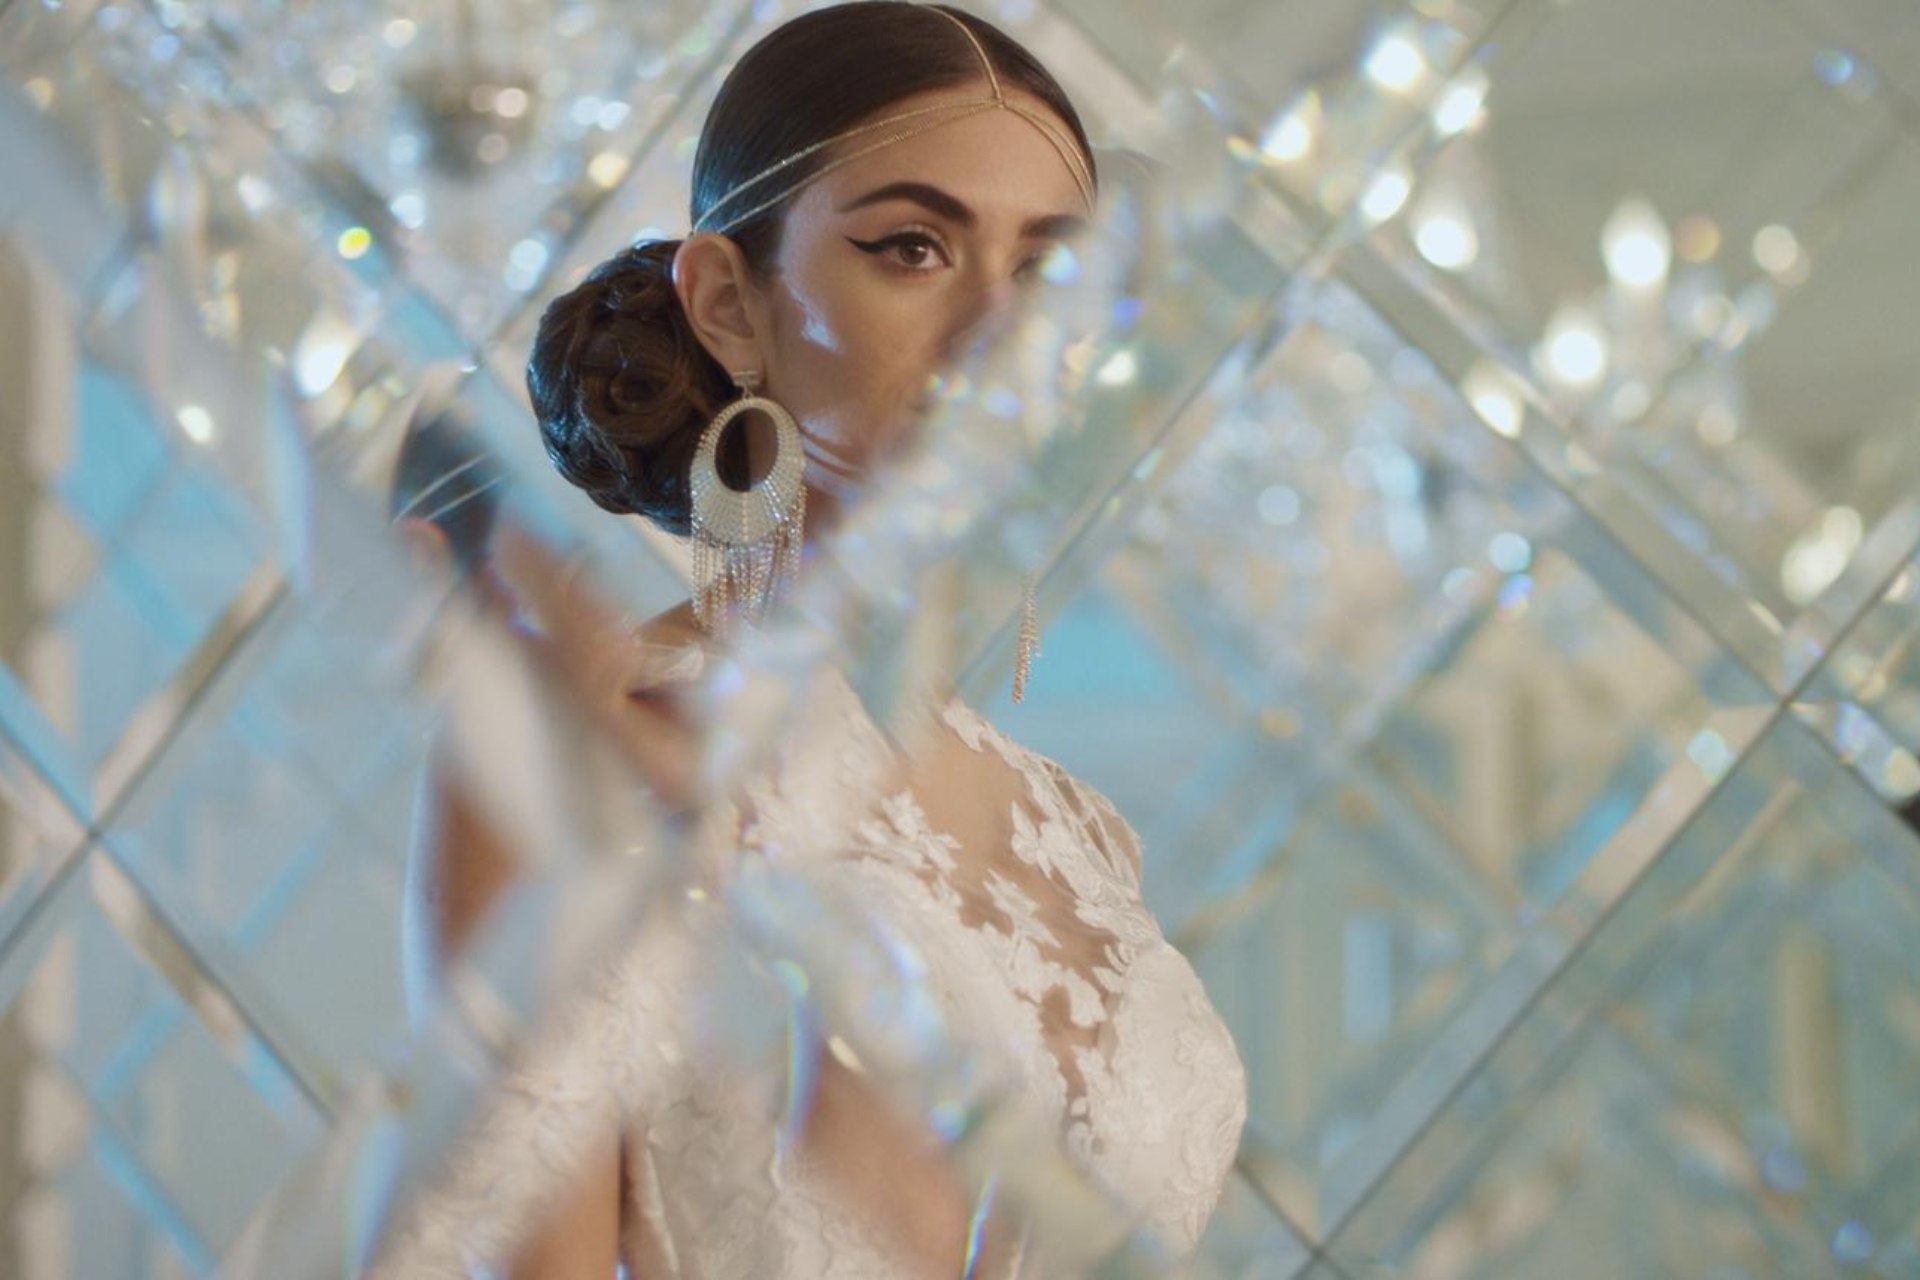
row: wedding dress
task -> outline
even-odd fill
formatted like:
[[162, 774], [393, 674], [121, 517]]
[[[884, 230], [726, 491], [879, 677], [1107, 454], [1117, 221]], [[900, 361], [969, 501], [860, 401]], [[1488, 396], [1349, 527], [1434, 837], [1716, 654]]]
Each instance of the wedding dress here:
[[[744, 789], [748, 857], [805, 870], [836, 899], [895, 931], [952, 1034], [983, 1049], [1054, 1126], [1073, 1166], [1184, 1258], [1196, 1247], [1235, 1157], [1246, 1112], [1246, 1078], [1232, 1039], [1186, 959], [1168, 943], [1142, 899], [1139, 839], [1104, 795], [1000, 732], [957, 695], [938, 707], [909, 759], [874, 721], [845, 680], [828, 670], [807, 689], [799, 738]], [[381, 1279], [494, 1275], [539, 1211], [537, 1189], [555, 1183], [618, 1112], [623, 1152], [621, 1262], [631, 1280], [895, 1279], [947, 1273], [913, 1258], [911, 1213], [871, 1209], [830, 1170], [836, 1152], [857, 1151], [867, 1127], [842, 1117], [798, 1143], [776, 1122], [795, 1097], [791, 1073], [699, 1052], [722, 996], [703, 990], [725, 966], [702, 954], [700, 922], [671, 918], [648, 926], [557, 1033], [509, 1075], [485, 1115], [407, 1210], [372, 1273]], [[1042, 1275], [1040, 1258], [1005, 1251], [980, 1274]], [[858, 1076], [859, 1061], [837, 1041], [821, 1075]]]

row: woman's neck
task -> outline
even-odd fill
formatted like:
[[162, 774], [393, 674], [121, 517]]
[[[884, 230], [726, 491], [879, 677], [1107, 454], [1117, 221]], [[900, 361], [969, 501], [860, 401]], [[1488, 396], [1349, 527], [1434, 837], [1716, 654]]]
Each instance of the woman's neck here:
[[802, 540], [805, 555], [810, 555], [827, 535], [839, 524], [845, 513], [844, 496], [834, 490], [810, 484], [806, 490], [806, 506]]

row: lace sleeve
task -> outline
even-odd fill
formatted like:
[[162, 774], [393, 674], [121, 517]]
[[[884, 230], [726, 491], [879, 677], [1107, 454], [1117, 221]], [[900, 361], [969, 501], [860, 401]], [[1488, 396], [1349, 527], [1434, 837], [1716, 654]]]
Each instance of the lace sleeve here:
[[677, 918], [648, 923], [633, 945], [594, 972], [585, 989], [548, 1021], [488, 1093], [473, 1121], [404, 1207], [394, 1228], [384, 1237], [366, 1274], [373, 1280], [464, 1280], [503, 1271], [522, 1242], [576, 1181], [587, 1159], [610, 1136], [669, 1105], [682, 1077], [696, 962], [687, 921]]
[[1135, 829], [1105, 794], [1095, 790], [1086, 792], [1086, 796], [1108, 849], [1119, 849], [1120, 859], [1131, 871], [1135, 885], [1141, 884], [1143, 874], [1143, 851], [1141, 841]]
[[1049, 814], [1074, 829], [1082, 842], [1137, 890], [1142, 876], [1142, 849], [1137, 833], [1107, 797], [1096, 788], [1084, 784], [1053, 759], [1011, 740], [964, 701], [955, 698], [946, 708], [947, 722], [975, 753], [989, 749], [1026, 779], [1028, 801], [1039, 814]]

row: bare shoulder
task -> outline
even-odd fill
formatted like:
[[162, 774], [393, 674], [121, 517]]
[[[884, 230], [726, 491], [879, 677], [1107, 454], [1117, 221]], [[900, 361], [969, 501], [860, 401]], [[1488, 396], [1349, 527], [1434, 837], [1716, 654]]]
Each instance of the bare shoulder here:
[[696, 621], [692, 600], [688, 599], [650, 618], [634, 629], [633, 634], [636, 639], [656, 644], [671, 645], [698, 644], [704, 646], [706, 636]]
[[684, 683], [697, 678], [712, 655], [708, 638], [696, 622], [691, 601], [685, 601], [631, 628], [628, 634], [630, 659], [623, 676], [627, 698], [640, 700], [672, 694]]

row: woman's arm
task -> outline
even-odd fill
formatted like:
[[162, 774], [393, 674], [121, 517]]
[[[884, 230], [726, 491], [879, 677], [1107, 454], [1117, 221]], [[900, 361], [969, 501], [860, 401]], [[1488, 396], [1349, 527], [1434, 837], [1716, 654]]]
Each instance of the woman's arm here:
[[[537, 636], [520, 635], [538, 666], [558, 678], [554, 689], [627, 760], [665, 814], [687, 802], [699, 760], [692, 730], [668, 690], [629, 692], [626, 670], [636, 652], [635, 639], [613, 614], [536, 545], [508, 534], [501, 548], [519, 571], [511, 596], [535, 606], [544, 624]], [[457, 960], [524, 869], [520, 853], [453, 769], [435, 767], [427, 776], [410, 856], [403, 913], [409, 1003], [418, 1026], [423, 1020], [444, 975]], [[617, 1135], [585, 1161], [519, 1245], [509, 1277], [610, 1280], [619, 1265], [623, 1187], [622, 1146]], [[504, 581], [493, 588], [505, 597]]]
[[611, 1280], [619, 1266], [619, 1239], [621, 1220], [621, 1145], [613, 1140], [584, 1164], [577, 1179], [569, 1186], [543, 1221], [545, 1225], [524, 1242], [507, 1274], [509, 1280]]
[[514, 879], [517, 867], [512, 847], [491, 828], [458, 780], [436, 763], [429, 767], [416, 802], [413, 845], [408, 854], [401, 917], [406, 1003], [415, 1032], [423, 1030], [437, 1000], [440, 978]]
[[[442, 974], [453, 963], [513, 881], [519, 869], [512, 848], [467, 795], [456, 779], [437, 769], [430, 773], [407, 880], [408, 896], [405, 911], [409, 953], [408, 998], [417, 1025], [425, 1018]], [[616, 1274], [621, 1222], [621, 1146], [615, 1139], [589, 1157], [521, 1245], [507, 1274], [509, 1280], [606, 1280]]]

